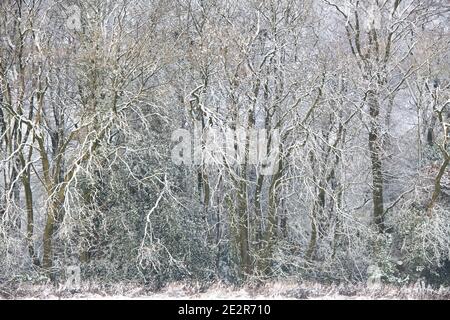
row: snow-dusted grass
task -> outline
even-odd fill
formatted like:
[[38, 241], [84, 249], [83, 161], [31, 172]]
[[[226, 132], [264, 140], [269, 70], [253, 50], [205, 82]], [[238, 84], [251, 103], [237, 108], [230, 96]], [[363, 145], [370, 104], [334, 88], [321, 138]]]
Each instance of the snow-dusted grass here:
[[359, 300], [376, 299], [380, 300], [405, 299], [450, 299], [450, 288], [443, 288], [436, 290], [419, 285], [413, 286], [398, 287], [386, 285], [368, 287], [360, 285], [324, 285], [316, 283], [275, 282], [264, 285], [256, 286], [233, 287], [222, 284], [213, 284], [207, 287], [195, 284], [173, 283], [155, 292], [151, 291], [145, 287], [128, 284], [105, 286], [91, 284], [82, 286], [77, 292], [71, 292], [65, 288], [46, 285], [33, 285], [23, 284], [10, 291], [4, 289], [0, 294], [0, 299], [75, 299], [80, 300], [93, 299], [97, 300], [112, 299], [146, 299], [151, 300], [168, 299], [172, 300], [185, 299], [233, 299], [237, 300], [258, 299], [262, 300], [293, 299], [302, 299], [321, 300], [325, 299], [338, 300]]

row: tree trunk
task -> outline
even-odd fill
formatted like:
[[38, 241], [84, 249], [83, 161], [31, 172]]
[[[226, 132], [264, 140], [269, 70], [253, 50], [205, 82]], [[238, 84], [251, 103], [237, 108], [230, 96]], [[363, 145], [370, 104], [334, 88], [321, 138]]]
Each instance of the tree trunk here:
[[39, 261], [37, 259], [34, 248], [33, 235], [34, 237], [34, 220], [33, 201], [32, 192], [29, 175], [28, 173], [23, 175], [22, 182], [23, 182], [25, 197], [26, 204], [27, 220], [27, 234], [26, 238], [28, 250], [29, 255], [35, 265], [39, 264]]
[[251, 270], [249, 247], [248, 217], [247, 202], [247, 187], [245, 181], [241, 181], [239, 190], [238, 199], [238, 213], [237, 211], [238, 219], [239, 245], [240, 249], [240, 255], [241, 271], [244, 276], [250, 274]]
[[369, 148], [371, 161], [372, 177], [372, 188], [373, 210], [373, 214], [374, 222], [380, 232], [384, 232], [385, 227], [384, 224], [384, 210], [383, 187], [383, 176], [381, 154], [382, 153], [380, 132], [379, 117], [379, 104], [376, 93], [371, 90], [367, 93], [367, 97], [369, 106], [369, 111], [371, 119], [369, 133]]
[[43, 258], [42, 265], [44, 269], [48, 272], [51, 268], [53, 264], [53, 249], [52, 240], [54, 231], [55, 219], [57, 215], [57, 208], [59, 207], [58, 202], [52, 201], [48, 209], [47, 214], [47, 219], [44, 231], [43, 240]]

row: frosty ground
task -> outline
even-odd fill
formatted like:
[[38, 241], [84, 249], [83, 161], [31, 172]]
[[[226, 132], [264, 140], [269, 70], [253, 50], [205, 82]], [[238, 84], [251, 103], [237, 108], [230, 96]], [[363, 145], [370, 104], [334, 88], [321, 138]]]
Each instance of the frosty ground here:
[[336, 285], [324, 285], [316, 283], [305, 283], [277, 282], [259, 286], [251, 286], [235, 287], [222, 284], [215, 284], [207, 286], [195, 284], [174, 283], [156, 291], [144, 287], [131, 284], [123, 285], [102, 286], [93, 284], [83, 285], [81, 289], [76, 291], [70, 291], [62, 286], [56, 287], [49, 285], [19, 285], [14, 288], [6, 289], [0, 287], [0, 299], [47, 299], [52, 300], [67, 299], [84, 300], [127, 299], [160, 300], [183, 300], [204, 299], [213, 300], [226, 299], [241, 300], [279, 300], [283, 299], [304, 300], [367, 300], [371, 299], [380, 300], [404, 300], [419, 299], [434, 300], [441, 299], [450, 300], [450, 288], [444, 288], [434, 289], [421, 284], [400, 287], [389, 285], [368, 286], [346, 284]]

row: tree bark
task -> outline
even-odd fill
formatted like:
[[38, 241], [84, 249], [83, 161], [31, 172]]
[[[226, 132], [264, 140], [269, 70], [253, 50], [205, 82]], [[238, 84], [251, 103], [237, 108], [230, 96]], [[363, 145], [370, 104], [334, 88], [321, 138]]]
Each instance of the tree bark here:
[[369, 113], [371, 118], [369, 132], [369, 148], [371, 161], [372, 179], [373, 218], [374, 222], [380, 232], [384, 232], [385, 227], [384, 224], [384, 209], [383, 186], [382, 155], [381, 138], [380, 134], [379, 113], [380, 109], [377, 95], [375, 91], [369, 90], [367, 94], [367, 99], [369, 106]]

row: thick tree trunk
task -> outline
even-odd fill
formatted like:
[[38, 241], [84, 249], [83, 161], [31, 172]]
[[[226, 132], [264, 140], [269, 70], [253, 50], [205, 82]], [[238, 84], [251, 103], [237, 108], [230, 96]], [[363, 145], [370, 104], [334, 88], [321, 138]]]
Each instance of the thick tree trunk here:
[[318, 216], [322, 215], [325, 207], [325, 191], [324, 186], [320, 186], [317, 198], [318, 198], [317, 202], [314, 204], [313, 209], [311, 220], [311, 235], [306, 256], [306, 260], [310, 261], [314, 259], [314, 254], [316, 250], [319, 230], [319, 225]]
[[34, 234], [34, 220], [33, 199], [32, 192], [29, 175], [28, 174], [23, 176], [22, 180], [24, 188], [25, 199], [26, 203], [27, 223], [27, 234], [26, 238], [28, 250], [29, 255], [35, 265], [39, 264], [35, 253], [33, 238]]
[[264, 176], [260, 174], [257, 179], [256, 187], [255, 192], [255, 198], [254, 202], [255, 210], [255, 233], [257, 233], [253, 236], [255, 237], [257, 250], [261, 250], [261, 243], [263, 235], [263, 214], [261, 206], [261, 194], [264, 181]]
[[46, 271], [50, 271], [53, 263], [53, 250], [52, 241], [54, 228], [55, 214], [55, 205], [50, 203], [50, 208], [48, 209], [46, 225], [45, 226], [43, 238], [43, 257], [42, 266]]
[[371, 119], [369, 135], [369, 148], [371, 161], [372, 179], [372, 189], [373, 211], [373, 216], [374, 222], [380, 232], [384, 232], [385, 227], [384, 224], [384, 209], [383, 186], [383, 180], [382, 159], [381, 161], [382, 154], [380, 130], [379, 117], [379, 104], [376, 92], [372, 91], [368, 92], [367, 100], [369, 105], [369, 111]]
[[53, 265], [53, 242], [54, 230], [58, 220], [58, 216], [61, 206], [61, 202], [59, 198], [52, 200], [47, 211], [47, 218], [43, 236], [43, 260], [42, 265], [45, 270], [49, 272]]
[[244, 277], [251, 273], [251, 265], [249, 247], [248, 217], [247, 198], [247, 187], [245, 181], [241, 181], [239, 190], [238, 199], [238, 223], [239, 241], [240, 255], [241, 271]]
[[273, 254], [273, 250], [276, 243], [277, 238], [278, 224], [277, 209], [278, 203], [278, 188], [280, 184], [281, 180], [282, 170], [282, 160], [278, 159], [274, 174], [272, 180], [269, 190], [269, 201], [268, 216], [265, 235], [265, 248], [262, 261], [263, 263], [263, 270], [266, 275], [270, 275], [271, 271], [270, 265]]

